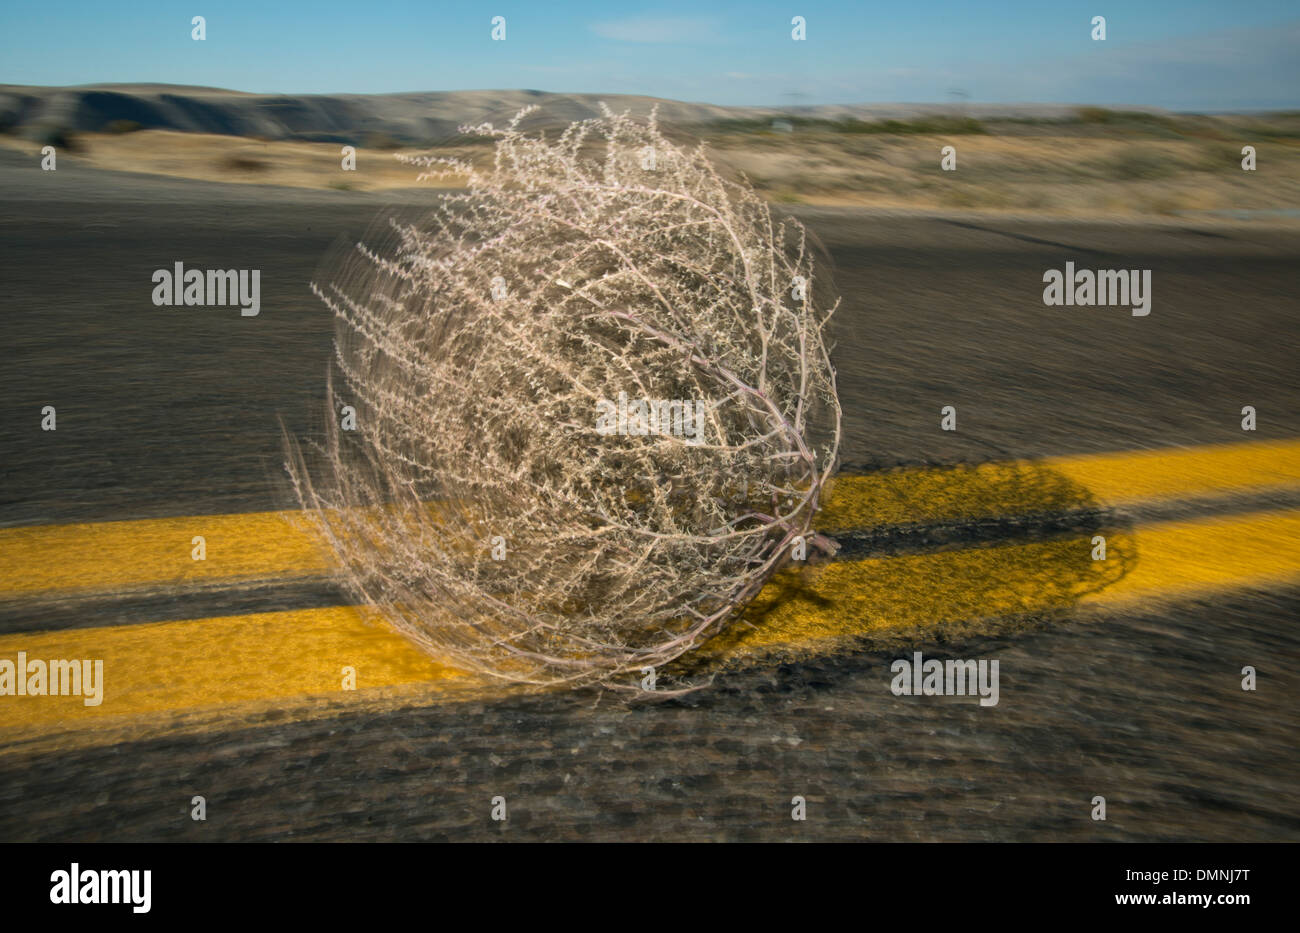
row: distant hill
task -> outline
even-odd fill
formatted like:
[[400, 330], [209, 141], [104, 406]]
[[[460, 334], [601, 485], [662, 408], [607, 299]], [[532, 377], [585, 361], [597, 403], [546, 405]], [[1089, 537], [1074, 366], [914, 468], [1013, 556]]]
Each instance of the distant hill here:
[[602, 101], [614, 109], [645, 113], [658, 103], [660, 119], [667, 125], [690, 125], [725, 120], [771, 119], [783, 115], [822, 119], [898, 120], [938, 114], [976, 117], [1030, 117], [1046, 119], [1068, 116], [1076, 109], [1070, 105], [1009, 104], [991, 105], [893, 104], [835, 105], [791, 108], [727, 107], [627, 95], [563, 94], [529, 90], [420, 92], [393, 94], [280, 95], [256, 94], [201, 87], [148, 84], [110, 84], [69, 87], [0, 86], [0, 131], [28, 136], [60, 132], [94, 132], [144, 128], [285, 140], [290, 139], [361, 144], [383, 137], [403, 146], [447, 139], [461, 124], [505, 120], [526, 105], [540, 105], [548, 124], [563, 124], [597, 115]]

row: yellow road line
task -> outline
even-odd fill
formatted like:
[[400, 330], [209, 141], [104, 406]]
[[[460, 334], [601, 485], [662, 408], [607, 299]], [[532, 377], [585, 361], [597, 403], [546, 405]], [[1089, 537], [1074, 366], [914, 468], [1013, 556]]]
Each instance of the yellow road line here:
[[1163, 601], [1229, 589], [1300, 583], [1300, 511], [1287, 510], [1187, 521], [1152, 523], [1129, 531], [1113, 529], [1099, 531], [1107, 538], [1107, 560], [1093, 561], [1091, 535], [854, 561], [836, 561], [816, 570], [787, 574], [767, 585], [750, 609], [755, 626], [738, 625], [709, 644], [705, 650], [725, 657], [779, 648], [809, 648], [818, 642], [849, 636], [905, 632], [948, 623], [975, 624], [1075, 606], [1119, 607], [1142, 601]]
[[1122, 506], [1145, 502], [1227, 495], [1300, 486], [1300, 441], [1291, 440], [1126, 452], [1087, 456], [1052, 458], [1041, 461], [1044, 469], [1057, 471], [1086, 489], [1103, 505]]
[[[830, 533], [885, 524], [953, 520], [1042, 512], [1300, 487], [1300, 440], [1133, 452], [937, 469], [905, 469], [837, 479], [817, 527]], [[287, 511], [0, 529], [0, 598], [18, 598], [34, 594], [118, 591], [157, 586], [185, 586], [317, 576], [327, 572], [331, 560], [299, 513]], [[206, 538], [206, 561], [191, 559], [193, 536]]]
[[907, 468], [860, 476], [837, 477], [830, 499], [818, 519], [818, 528], [830, 533], [885, 524], [956, 520], [1168, 501], [1300, 488], [1300, 439], [1051, 458], [1037, 461], [996, 462], [948, 469]]
[[[1226, 589], [1300, 583], [1300, 509], [1193, 521], [1154, 523], [1131, 531], [1107, 530], [1108, 560], [1093, 562], [1090, 536], [832, 563], [780, 576], [761, 593], [746, 620], [704, 647], [701, 658], [709, 663], [742, 660], [777, 650], [808, 653], [826, 650], [836, 639], [866, 635], [902, 636], [937, 625], [959, 623], [993, 628], [1006, 618], [1081, 605], [1119, 607], [1145, 600], [1166, 600]], [[167, 714], [192, 716], [207, 711], [210, 728], [268, 709], [295, 720], [372, 698], [376, 691], [405, 689], [425, 698], [473, 681], [426, 658], [380, 622], [372, 624], [355, 608], [334, 608], [0, 637], [0, 664], [24, 651], [28, 659], [104, 659], [104, 702], [88, 708], [80, 697], [0, 696], [0, 747], [9, 738], [89, 728], [80, 741], [110, 741], [128, 726], [139, 736], [167, 727]], [[352, 695], [341, 690], [344, 666], [356, 668], [358, 691]]]
[[[300, 512], [262, 512], [99, 523], [21, 527], [0, 530], [0, 595], [15, 596], [44, 592], [123, 590], [144, 586], [197, 585], [312, 575], [324, 572], [328, 563], [311, 529], [303, 523]], [[205, 539], [206, 560], [194, 560], [192, 539], [199, 535]]]
[[354, 669], [357, 688], [387, 687], [463, 676], [434, 662], [384, 625], [352, 606], [181, 621], [0, 636], [0, 662], [16, 662], [21, 651], [29, 668], [36, 661], [83, 659], [103, 661], [102, 703], [88, 707], [83, 696], [0, 696], [0, 728], [235, 704], [274, 699], [329, 695], [343, 692], [346, 667]]

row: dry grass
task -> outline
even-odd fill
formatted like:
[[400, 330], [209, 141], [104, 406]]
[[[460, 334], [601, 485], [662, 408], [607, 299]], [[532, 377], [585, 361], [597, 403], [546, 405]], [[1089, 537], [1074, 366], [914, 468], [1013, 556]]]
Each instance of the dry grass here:
[[[724, 123], [687, 128], [710, 145], [715, 162], [729, 173], [743, 172], [762, 196], [774, 203], [859, 206], [894, 209], [1036, 213], [1047, 215], [1133, 217], [1169, 215], [1182, 211], [1300, 211], [1300, 119], [1289, 116], [1158, 119], [1092, 109], [1069, 121], [921, 121], [855, 125], [812, 121], [781, 133], [764, 120], [740, 125]], [[412, 187], [411, 172], [387, 149], [359, 147], [357, 172], [340, 171], [340, 144], [275, 142], [161, 131], [78, 135], [78, 150], [63, 157], [99, 167], [226, 182], [369, 191]], [[484, 148], [462, 145], [440, 151], [443, 155], [475, 162], [489, 154]], [[1259, 170], [1250, 174], [1240, 169], [1241, 146], [1250, 143], [1259, 151]], [[37, 156], [39, 144], [0, 135], [0, 145]], [[943, 172], [939, 165], [941, 147], [957, 147], [958, 171]], [[463, 176], [439, 181], [450, 188], [464, 184]]]
[[[145, 173], [218, 182], [367, 191], [415, 187], [414, 176], [409, 166], [397, 160], [395, 150], [359, 148], [355, 171], [342, 171], [342, 144], [252, 140], [247, 138], [156, 130], [144, 130], [120, 134], [81, 134], [76, 137], [78, 151], [68, 154], [60, 153], [59, 159], [100, 169]], [[30, 154], [34, 165], [39, 161], [40, 143], [0, 135], [0, 146]], [[450, 188], [461, 185], [464, 179], [449, 178], [443, 183]]]
[[[358, 429], [346, 437], [333, 424], [315, 466], [290, 447], [289, 468], [301, 501], [335, 549], [355, 597], [383, 612], [416, 645], [459, 668], [521, 684], [601, 684], [633, 690], [644, 668], [660, 668], [726, 627], [782, 566], [836, 546], [812, 531], [824, 486], [837, 462], [841, 416], [825, 328], [838, 301], [796, 222], [778, 222], [751, 189], [720, 177], [701, 150], [675, 147], [649, 124], [607, 113], [545, 140], [510, 128], [482, 131], [495, 141], [494, 158], [481, 170], [435, 156], [422, 160], [436, 177], [468, 177], [468, 193], [446, 196], [425, 223], [395, 226], [395, 244], [363, 246], [318, 293], [338, 317], [337, 361], [347, 388], [330, 406], [355, 405]], [[612, 412], [624, 398], [643, 401], [625, 420]]]
[[[1171, 128], [1162, 124], [1113, 127], [1106, 123], [1022, 124], [983, 125], [987, 133], [861, 133], [823, 126], [796, 126], [793, 132], [762, 130], [719, 132], [712, 139], [720, 163], [746, 174], [765, 197], [776, 202], [942, 211], [959, 210], [1049, 214], [1055, 216], [1148, 216], [1207, 210], [1300, 211], [1300, 135], [1290, 126], [1280, 129], [1264, 120], [1233, 118]], [[1241, 146], [1253, 144], [1258, 152], [1258, 171], [1241, 170]], [[957, 149], [957, 171], [945, 172], [940, 168], [941, 148], [950, 145]]]

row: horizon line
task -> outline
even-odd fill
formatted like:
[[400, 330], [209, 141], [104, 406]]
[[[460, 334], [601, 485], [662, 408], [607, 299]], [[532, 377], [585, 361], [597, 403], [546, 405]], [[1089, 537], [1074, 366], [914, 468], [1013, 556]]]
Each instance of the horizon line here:
[[718, 104], [705, 100], [691, 100], [636, 93], [587, 91], [558, 91], [524, 87], [435, 89], [373, 92], [339, 91], [248, 91], [234, 88], [151, 81], [113, 81], [61, 85], [0, 83], [1, 89], [65, 90], [128, 88], [168, 88], [248, 96], [300, 98], [313, 97], [398, 97], [437, 94], [521, 93], [538, 95], [605, 98], [636, 98], [653, 101], [715, 107], [732, 110], [799, 112], [831, 108], [847, 109], [877, 106], [900, 107], [945, 107], [959, 110], [974, 107], [1035, 107], [1064, 109], [1099, 108], [1121, 112], [1153, 112], [1177, 114], [1225, 114], [1284, 113], [1300, 109], [1300, 104], [1272, 107], [1212, 108], [1171, 108], [1154, 105], [1072, 102], [1068, 103], [1027, 100], [965, 100], [958, 102], [890, 100], [863, 100], [850, 103], [826, 103]]

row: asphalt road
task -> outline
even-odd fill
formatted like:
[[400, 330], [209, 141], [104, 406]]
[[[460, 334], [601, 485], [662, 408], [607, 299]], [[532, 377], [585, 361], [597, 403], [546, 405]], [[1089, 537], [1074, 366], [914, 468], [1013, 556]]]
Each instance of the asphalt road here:
[[[712, 689], [666, 704], [631, 706], [593, 694], [504, 697], [287, 723], [275, 717], [230, 731], [47, 754], [0, 754], [0, 840], [456, 839], [1293, 840], [1299, 836], [1300, 592], [1283, 588], [1185, 601], [1153, 611], [1054, 615], [1016, 632], [993, 629], [941, 647], [947, 657], [1000, 657], [1003, 701], [996, 708], [891, 696], [888, 655], [866, 649], [726, 672]], [[307, 287], [331, 246], [364, 233], [387, 203], [417, 209], [423, 197], [242, 188], [72, 170], [44, 174], [6, 154], [0, 157], [0, 274], [4, 324], [0, 374], [0, 527], [274, 509], [293, 505], [282, 476], [279, 420], [300, 435], [318, 430], [333, 323]], [[836, 358], [846, 422], [844, 461], [858, 469], [1242, 441], [1241, 406], [1257, 407], [1260, 439], [1300, 437], [1300, 388], [1296, 360], [1300, 232], [1260, 227], [1121, 225], [805, 210], [801, 215], [829, 249], [844, 302], [838, 317]], [[249, 319], [234, 309], [153, 307], [151, 272], [180, 261], [188, 267], [262, 269], [262, 313]], [[1147, 318], [1116, 308], [1044, 307], [1042, 273], [1072, 260], [1080, 268], [1151, 269], [1154, 302]], [[16, 607], [0, 613], [4, 632], [37, 631], [56, 623], [57, 606]], [[167, 599], [132, 608], [140, 621], [184, 617], [193, 604]], [[1242, 664], [1260, 668], [1261, 690], [1240, 691]], [[188, 819], [190, 795], [208, 796], [208, 821]], [[511, 801], [508, 822], [488, 819], [495, 794]], [[789, 820], [792, 795], [808, 798], [809, 821]], [[958, 431], [939, 431], [942, 406], [957, 406]], [[58, 431], [40, 431], [43, 405], [58, 408]], [[1088, 818], [1095, 794], [1108, 797], [1108, 821]], [[330, 589], [267, 598], [331, 601]], [[1251, 507], [1294, 504], [1265, 497]]]

